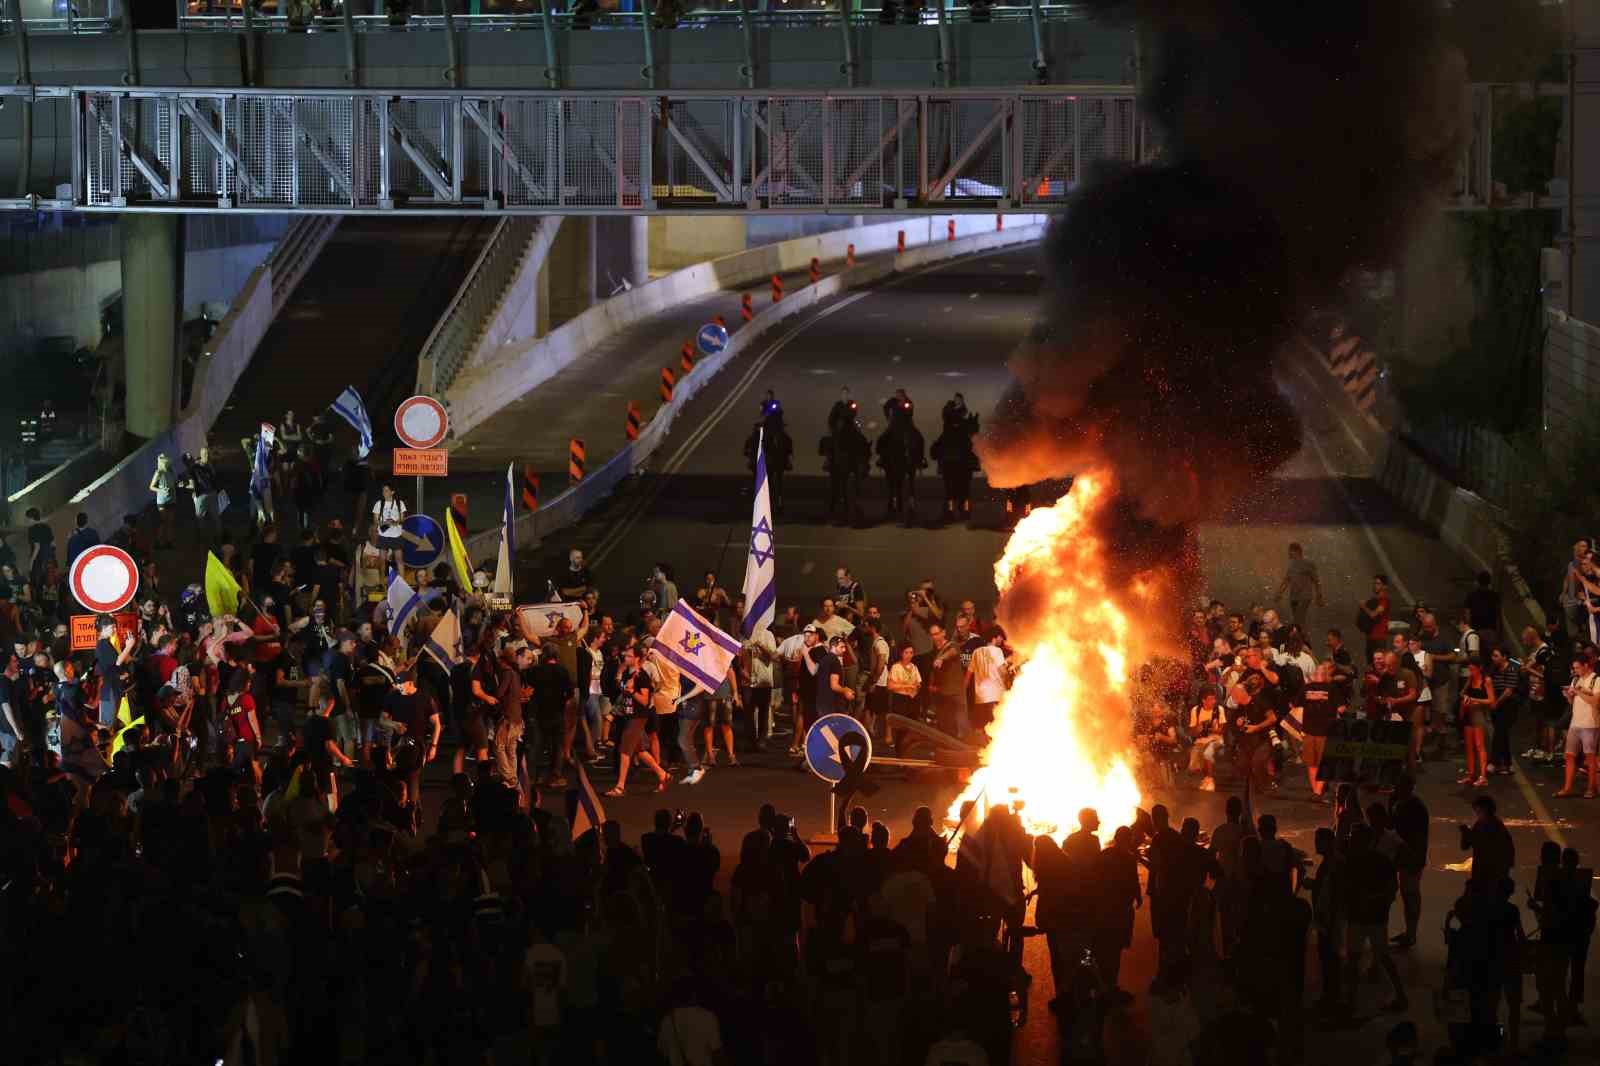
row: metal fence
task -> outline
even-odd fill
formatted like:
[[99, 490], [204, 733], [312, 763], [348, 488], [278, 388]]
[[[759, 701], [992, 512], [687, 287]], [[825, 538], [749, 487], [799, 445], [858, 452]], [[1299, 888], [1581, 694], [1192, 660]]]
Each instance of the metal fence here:
[[1596, 423], [1596, 406], [1600, 396], [1600, 329], [1553, 309], [1546, 311], [1546, 330], [1543, 358], [1544, 369], [1542, 426], [1550, 447], [1564, 447], [1587, 428], [1591, 433]]
[[1512, 515], [1528, 513], [1535, 503], [1536, 486], [1541, 474], [1537, 455], [1528, 449], [1536, 447], [1532, 440], [1522, 445], [1486, 427], [1440, 421], [1427, 424], [1407, 423], [1402, 434], [1416, 449], [1435, 462], [1453, 483], [1474, 493]]
[[441, 396], [449, 387], [465, 363], [516, 275], [531, 243], [542, 225], [551, 225], [533, 217], [517, 217], [501, 221], [459, 287], [455, 296], [424, 344], [418, 359], [418, 391]]
[[[247, 26], [243, 5], [236, 3], [193, 4], [177, 0], [176, 26], [181, 32], [236, 33], [246, 30], [269, 33], [342, 31], [345, 24], [342, 15], [290, 19], [286, 14], [253, 12]], [[745, 16], [737, 10], [696, 10], [675, 15], [665, 22], [657, 15], [657, 28], [688, 31], [717, 27], [738, 27], [747, 19], [752, 27], [784, 29], [837, 28], [844, 17], [836, 7], [799, 10], [751, 11]], [[79, 14], [74, 9], [90, 11], [97, 5], [70, 5], [60, 17], [23, 19], [27, 34], [49, 35], [121, 33], [121, 17], [92, 13]], [[451, 15], [452, 32], [540, 31], [545, 27], [546, 17], [537, 12]], [[552, 30], [641, 30], [644, 16], [639, 12], [601, 11], [585, 16], [566, 11], [549, 11], [548, 24]], [[350, 26], [357, 33], [443, 32], [447, 21], [442, 14], [405, 15], [351, 15]], [[972, 7], [964, 4], [945, 8], [945, 22], [954, 23], [1020, 22], [1035, 18], [1032, 5], [997, 5]], [[848, 12], [849, 23], [862, 26], [886, 23], [933, 24], [940, 22], [938, 8], [931, 5], [915, 13], [899, 12], [887, 18], [881, 8], [862, 8]], [[1089, 17], [1081, 4], [1040, 4], [1036, 16], [1045, 21], [1077, 20]], [[14, 32], [14, 25], [9, 18], [0, 27], [0, 36]]]
[[414, 92], [76, 88], [60, 90], [70, 103], [73, 170], [71, 201], [40, 202], [40, 206], [87, 210], [398, 212], [640, 213], [745, 210], [824, 212], [1028, 210], [1062, 203], [1094, 160], [1138, 160], [1141, 127], [1132, 89], [1052, 87], [1002, 90], [663, 93], [492, 91]]

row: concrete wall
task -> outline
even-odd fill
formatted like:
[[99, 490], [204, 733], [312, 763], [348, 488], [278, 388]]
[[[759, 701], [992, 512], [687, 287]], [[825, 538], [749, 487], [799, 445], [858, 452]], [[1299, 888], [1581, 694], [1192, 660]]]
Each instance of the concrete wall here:
[[689, 216], [653, 216], [649, 218], [649, 267], [652, 274], [672, 271], [696, 263], [743, 251], [749, 246], [745, 217], [734, 215]]

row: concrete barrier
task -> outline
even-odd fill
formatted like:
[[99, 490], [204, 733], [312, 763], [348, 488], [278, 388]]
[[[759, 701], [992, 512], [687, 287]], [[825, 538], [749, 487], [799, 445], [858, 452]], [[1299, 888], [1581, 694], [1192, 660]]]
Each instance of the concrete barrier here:
[[[597, 304], [545, 336], [506, 346], [461, 372], [442, 398], [451, 418], [452, 441], [457, 440], [621, 330], [680, 303], [808, 266], [812, 257], [825, 261], [843, 260], [852, 243], [859, 258], [896, 248], [899, 233], [904, 232], [907, 250], [956, 243], [962, 239], [984, 235], [1001, 236], [1045, 224], [1048, 215], [1007, 215], [1007, 230], [996, 231], [992, 215], [958, 215], [902, 220], [819, 234], [752, 249], [686, 267]], [[947, 221], [955, 220], [957, 242], [947, 240]]]
[[[672, 403], [658, 410], [642, 429], [639, 439], [628, 443], [578, 485], [541, 504], [539, 511], [517, 517], [514, 537], [519, 545], [530, 547], [552, 533], [575, 523], [628, 477], [641, 470], [669, 435], [677, 414], [726, 366], [761, 343], [782, 322], [854, 289], [864, 288], [889, 277], [960, 257], [1041, 240], [1047, 227], [1042, 215], [1025, 224], [1013, 224], [1013, 215], [1004, 231], [994, 231], [992, 224], [979, 233], [948, 242], [940, 232], [938, 241], [924, 241], [912, 248], [909, 234], [906, 254], [859, 264], [848, 272], [826, 276], [814, 285], [808, 285], [757, 312], [746, 327], [733, 334], [724, 350], [699, 362], [693, 373], [681, 380], [674, 391]], [[467, 539], [465, 545], [469, 561], [490, 558], [497, 549], [499, 530], [492, 528]], [[895, 244], [895, 232], [888, 234], [889, 248]], [[860, 235], [861, 229], [839, 233]], [[846, 239], [840, 241], [841, 251], [850, 241]]]

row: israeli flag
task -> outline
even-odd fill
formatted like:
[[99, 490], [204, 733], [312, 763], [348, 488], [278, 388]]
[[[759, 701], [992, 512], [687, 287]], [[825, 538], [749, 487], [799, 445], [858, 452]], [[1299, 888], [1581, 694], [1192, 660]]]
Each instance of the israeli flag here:
[[747, 610], [741, 622], [741, 633], [747, 640], [759, 630], [771, 627], [775, 617], [776, 579], [775, 554], [775, 536], [764, 452], [764, 429], [758, 439], [753, 510], [747, 554], [747, 565], [743, 588]]
[[269, 452], [273, 443], [273, 427], [264, 423], [257, 439], [249, 489], [257, 501], [261, 511], [270, 516], [273, 512], [271, 486], [268, 464]]
[[512, 561], [514, 557], [515, 485], [515, 463], [508, 465], [504, 492], [502, 530], [499, 546], [496, 571], [491, 590], [498, 596], [512, 598]]
[[373, 445], [373, 433], [370, 419], [359, 394], [352, 386], [348, 386], [331, 405], [330, 409], [334, 411], [356, 431], [360, 439], [357, 458], [366, 459]]
[[697, 688], [709, 693], [715, 692], [725, 678], [741, 646], [736, 639], [718, 629], [680, 598], [669, 613], [650, 649], [675, 668]]
[[454, 667], [463, 661], [462, 638], [459, 621], [452, 609], [444, 615], [436, 625], [423, 647], [424, 652], [434, 659], [447, 673]]
[[391, 616], [389, 631], [397, 635], [403, 632], [406, 624], [422, 604], [422, 597], [412, 589], [398, 570], [391, 569], [386, 597]]

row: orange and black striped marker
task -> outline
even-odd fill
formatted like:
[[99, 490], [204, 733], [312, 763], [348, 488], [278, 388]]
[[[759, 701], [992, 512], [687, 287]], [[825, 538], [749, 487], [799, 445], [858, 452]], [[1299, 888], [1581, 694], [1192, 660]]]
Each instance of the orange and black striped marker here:
[[671, 404], [675, 382], [675, 376], [670, 367], [661, 367], [659, 393], [662, 404]]
[[530, 512], [537, 512], [539, 505], [539, 478], [532, 468], [525, 466], [523, 474], [522, 499], [524, 504]]
[[630, 442], [639, 440], [642, 420], [638, 404], [634, 401], [629, 401], [627, 406], [625, 430], [626, 437]]
[[820, 279], [821, 275], [820, 266], [820, 260], [816, 257], [812, 257], [810, 263], [809, 274], [811, 284], [816, 284]]
[[695, 349], [692, 341], [685, 341], [680, 349], [680, 367], [683, 372], [687, 373], [693, 370], [695, 363]]
[[853, 243], [847, 244], [847, 253], [846, 260], [847, 266], [855, 266], [855, 247]]
[[570, 438], [569, 443], [569, 484], [576, 485], [585, 477], [586, 451], [584, 441], [578, 438]]
[[897, 230], [897, 253], [904, 253], [906, 249], [905, 230]]
[[773, 303], [780, 302], [784, 295], [782, 278], [779, 275], [775, 274], [771, 276], [771, 299]]
[[752, 320], [753, 316], [752, 297], [750, 293], [743, 293], [741, 299], [741, 317], [744, 322], [748, 322]]
[[956, 237], [956, 223], [953, 218], [947, 221], [947, 241], [954, 241]]

